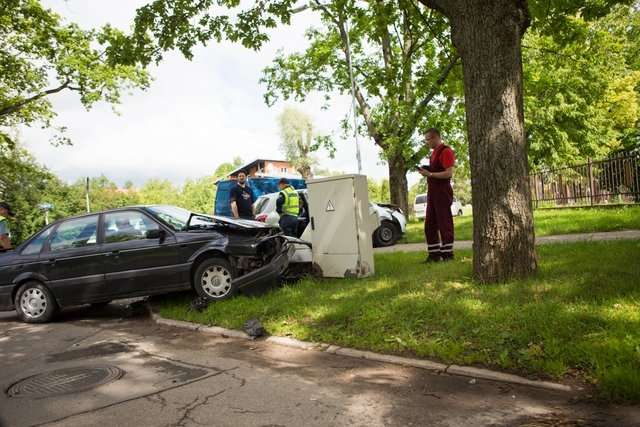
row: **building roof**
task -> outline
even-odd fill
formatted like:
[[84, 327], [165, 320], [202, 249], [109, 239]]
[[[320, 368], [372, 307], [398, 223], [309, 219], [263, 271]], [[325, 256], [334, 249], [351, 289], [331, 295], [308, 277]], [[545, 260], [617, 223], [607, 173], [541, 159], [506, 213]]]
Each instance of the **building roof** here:
[[263, 159], [256, 159], [248, 163], [237, 168], [229, 173], [228, 176], [231, 176], [238, 173], [241, 170], [249, 169], [254, 166], [256, 166], [257, 163], [262, 162], [275, 162], [290, 163], [285, 160]]

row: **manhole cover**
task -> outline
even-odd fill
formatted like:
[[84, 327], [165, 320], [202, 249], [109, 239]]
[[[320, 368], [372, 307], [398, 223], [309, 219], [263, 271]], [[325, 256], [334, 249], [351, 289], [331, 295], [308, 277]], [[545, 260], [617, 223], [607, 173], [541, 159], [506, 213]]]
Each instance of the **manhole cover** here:
[[122, 377], [125, 372], [117, 367], [105, 365], [101, 366], [78, 367], [62, 369], [39, 374], [24, 379], [11, 386], [7, 391], [8, 397], [46, 397], [84, 391], [112, 382]]

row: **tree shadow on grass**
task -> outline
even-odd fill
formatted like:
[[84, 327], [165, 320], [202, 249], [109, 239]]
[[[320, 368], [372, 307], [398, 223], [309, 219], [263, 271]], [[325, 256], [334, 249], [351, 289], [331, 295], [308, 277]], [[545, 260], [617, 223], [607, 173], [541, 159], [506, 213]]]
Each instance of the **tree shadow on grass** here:
[[[242, 297], [211, 305], [203, 314], [190, 313], [167, 302], [178, 318], [236, 328], [252, 316], [260, 319], [270, 333], [376, 351], [433, 358], [449, 363], [478, 364], [521, 374], [557, 379], [569, 372], [578, 371], [605, 383], [601, 391], [610, 397], [640, 400], [640, 378], [622, 373], [639, 369], [636, 349], [640, 342], [640, 323], [638, 315], [640, 288], [633, 279], [639, 277], [635, 254], [639, 246], [633, 242], [562, 244], [540, 249], [541, 269], [537, 277], [525, 281], [491, 285], [476, 284], [471, 278], [471, 257], [464, 251], [454, 263], [428, 266], [418, 264], [423, 254], [387, 254], [376, 257], [376, 277], [358, 280], [306, 280], [296, 285], [283, 287], [256, 298]], [[607, 372], [616, 372], [610, 382]]]

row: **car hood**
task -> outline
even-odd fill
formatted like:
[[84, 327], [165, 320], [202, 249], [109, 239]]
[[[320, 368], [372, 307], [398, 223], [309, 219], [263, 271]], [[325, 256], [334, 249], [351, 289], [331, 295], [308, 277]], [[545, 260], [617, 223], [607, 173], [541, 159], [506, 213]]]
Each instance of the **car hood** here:
[[273, 227], [266, 224], [262, 222], [252, 220], [242, 219], [220, 216], [213, 216], [214, 219], [219, 222], [236, 226], [241, 228], [245, 228], [249, 229], [256, 228], [260, 229], [273, 228]]

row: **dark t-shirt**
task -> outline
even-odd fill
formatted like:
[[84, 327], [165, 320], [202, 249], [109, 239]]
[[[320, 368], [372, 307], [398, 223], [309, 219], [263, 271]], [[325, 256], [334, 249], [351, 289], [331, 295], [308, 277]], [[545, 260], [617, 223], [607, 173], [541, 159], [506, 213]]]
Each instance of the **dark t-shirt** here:
[[248, 185], [246, 185], [243, 187], [238, 184], [230, 189], [230, 202], [235, 201], [238, 209], [238, 213], [241, 218], [253, 218], [253, 211], [252, 207], [254, 200], [253, 193]]

